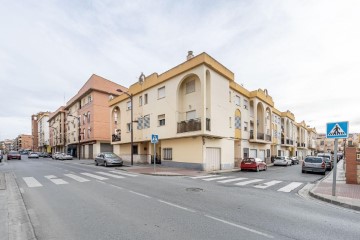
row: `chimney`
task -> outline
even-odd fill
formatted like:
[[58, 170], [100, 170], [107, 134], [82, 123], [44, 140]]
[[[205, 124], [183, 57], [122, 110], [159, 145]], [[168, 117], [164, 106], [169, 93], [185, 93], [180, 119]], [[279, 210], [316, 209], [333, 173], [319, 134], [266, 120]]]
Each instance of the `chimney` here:
[[194, 51], [188, 51], [187, 60], [189, 60], [194, 57], [193, 52]]

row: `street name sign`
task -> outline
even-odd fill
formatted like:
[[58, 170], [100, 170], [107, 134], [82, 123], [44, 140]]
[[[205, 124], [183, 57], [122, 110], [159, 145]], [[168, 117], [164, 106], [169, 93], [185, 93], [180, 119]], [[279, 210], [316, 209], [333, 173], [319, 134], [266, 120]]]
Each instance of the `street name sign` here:
[[158, 141], [158, 135], [154, 134], [152, 134], [151, 139], [151, 143], [156, 144]]
[[343, 138], [348, 138], [348, 121], [343, 121], [345, 122], [337, 122], [327, 123], [326, 128], [326, 138], [336, 139]]

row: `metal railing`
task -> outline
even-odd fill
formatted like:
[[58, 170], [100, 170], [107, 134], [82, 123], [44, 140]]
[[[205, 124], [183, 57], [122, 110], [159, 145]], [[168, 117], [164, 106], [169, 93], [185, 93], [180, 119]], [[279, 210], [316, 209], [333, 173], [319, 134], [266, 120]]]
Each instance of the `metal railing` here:
[[121, 134], [112, 134], [112, 142], [121, 141]]
[[[190, 132], [194, 131], [198, 131], [201, 130], [201, 118], [197, 118], [195, 119], [191, 119], [187, 121], [182, 121], [177, 123], [177, 133]], [[206, 119], [207, 130], [210, 130], [210, 119]]]

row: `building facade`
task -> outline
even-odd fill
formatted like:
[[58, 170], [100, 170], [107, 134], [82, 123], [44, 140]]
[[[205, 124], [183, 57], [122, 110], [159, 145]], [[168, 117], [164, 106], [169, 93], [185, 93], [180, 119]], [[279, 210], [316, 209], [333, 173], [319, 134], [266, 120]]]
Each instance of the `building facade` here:
[[49, 115], [49, 131], [50, 143], [51, 151], [52, 153], [59, 152], [65, 152], [65, 142], [66, 136], [65, 121], [65, 113], [64, 106], [62, 106], [59, 108], [54, 112]]
[[48, 123], [50, 112], [46, 112], [39, 115], [37, 122], [38, 134], [38, 151], [43, 152], [51, 152], [50, 142], [49, 127], [49, 121]]
[[101, 77], [93, 74], [78, 92], [78, 93], [69, 100], [64, 108], [65, 125], [64, 127], [66, 151], [75, 157], [86, 158], [93, 159], [99, 152], [112, 151], [113, 149], [110, 143], [110, 119], [108, 101], [120, 93], [116, 90], [127, 91], [127, 88]]
[[32, 135], [20, 134], [15, 140], [16, 144], [16, 148], [14, 145], [14, 149], [18, 151], [25, 150], [32, 150], [33, 144], [33, 139]]
[[[110, 125], [114, 152], [120, 155], [125, 159], [131, 159], [131, 129], [133, 133], [132, 151], [135, 162], [150, 162], [154, 147], [150, 140], [152, 134], [157, 134], [160, 140], [156, 145], [156, 152], [163, 165], [182, 167], [205, 170], [230, 169], [237, 165], [242, 158], [249, 157], [258, 157], [270, 163], [272, 156], [281, 155], [296, 156], [298, 149], [297, 142], [300, 141], [306, 145], [299, 145], [306, 150], [307, 136], [306, 128], [299, 131], [300, 137], [297, 141], [298, 128], [293, 114], [289, 111], [281, 112], [275, 108], [273, 100], [266, 89], [262, 90], [249, 91], [235, 82], [233, 73], [204, 52], [194, 58], [190, 52], [185, 62], [160, 75], [156, 73], [144, 78], [130, 86], [129, 91], [110, 101], [111, 117]], [[133, 114], [133, 122], [130, 121]]]

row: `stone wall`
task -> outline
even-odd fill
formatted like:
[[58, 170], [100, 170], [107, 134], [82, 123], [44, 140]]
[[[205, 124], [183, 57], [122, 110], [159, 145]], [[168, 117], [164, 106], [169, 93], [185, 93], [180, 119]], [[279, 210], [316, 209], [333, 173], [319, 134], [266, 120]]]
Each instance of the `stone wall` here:
[[346, 183], [349, 184], [360, 184], [360, 151], [356, 151], [358, 150], [354, 147], [347, 147], [345, 151], [346, 167]]

